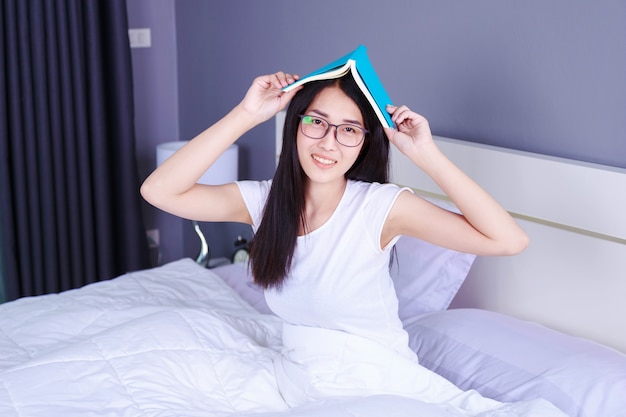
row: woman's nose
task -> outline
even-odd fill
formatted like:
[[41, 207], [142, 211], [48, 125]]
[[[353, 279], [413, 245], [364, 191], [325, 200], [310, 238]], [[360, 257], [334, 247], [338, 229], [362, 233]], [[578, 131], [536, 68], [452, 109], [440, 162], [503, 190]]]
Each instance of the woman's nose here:
[[327, 149], [331, 149], [337, 146], [336, 135], [337, 137], [337, 126], [331, 125], [330, 125], [326, 133], [320, 140], [321, 144], [320, 144], [323, 148]]

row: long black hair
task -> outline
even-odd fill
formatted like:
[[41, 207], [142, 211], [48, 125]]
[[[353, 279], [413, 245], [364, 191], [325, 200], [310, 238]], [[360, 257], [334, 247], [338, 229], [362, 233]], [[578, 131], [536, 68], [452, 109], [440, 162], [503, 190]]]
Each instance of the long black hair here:
[[260, 224], [250, 245], [250, 259], [255, 282], [266, 288], [280, 288], [290, 269], [300, 226], [306, 225], [305, 212], [305, 187], [307, 178], [299, 162], [296, 141], [300, 117], [319, 93], [324, 89], [333, 86], [337, 86], [356, 103], [360, 110], [367, 133], [361, 150], [355, 162], [345, 175], [346, 179], [384, 183], [388, 181], [389, 161], [389, 143], [383, 128], [374, 111], [350, 74], [341, 78], [307, 83], [293, 98], [286, 113], [281, 154]]

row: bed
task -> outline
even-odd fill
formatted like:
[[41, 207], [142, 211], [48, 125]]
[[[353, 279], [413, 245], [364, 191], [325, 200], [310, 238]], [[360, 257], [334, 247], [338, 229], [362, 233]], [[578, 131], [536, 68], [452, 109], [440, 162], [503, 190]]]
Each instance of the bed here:
[[[397, 243], [397, 258], [390, 268], [399, 299], [399, 312], [421, 364], [465, 390], [472, 389], [497, 400], [520, 404], [518, 415], [529, 416], [523, 405], [544, 397], [571, 417], [626, 417], [626, 342], [624, 290], [626, 231], [617, 221], [625, 206], [621, 193], [598, 194], [592, 184], [597, 169], [610, 174], [599, 182], [624, 189], [625, 171], [558, 160], [569, 181], [572, 166], [592, 169], [592, 175], [576, 180], [575, 203], [567, 204], [567, 212], [557, 209], [553, 217], [541, 211], [567, 197], [563, 190], [543, 197], [542, 208], [526, 207], [521, 185], [515, 184], [516, 202], [507, 198], [512, 179], [499, 176], [494, 185], [472, 166], [493, 173], [491, 163], [504, 163], [513, 179], [517, 174], [514, 163], [524, 164], [524, 179], [538, 168], [532, 164], [553, 159], [437, 138], [445, 152], [488, 187], [523, 222], [538, 249], [514, 258], [479, 258], [403, 237]], [[403, 397], [386, 395], [332, 397], [302, 407], [288, 408], [275, 385], [272, 360], [280, 353], [280, 322], [267, 308], [261, 290], [253, 283], [246, 265], [234, 264], [207, 270], [186, 258], [156, 268], [128, 273], [112, 280], [61, 293], [17, 300], [0, 306], [0, 417], [50, 416], [347, 416], [462, 416], [442, 404], [429, 404]], [[430, 183], [393, 155], [394, 182], [412, 187], [434, 202], [453, 208]], [[588, 223], [574, 215], [599, 206], [603, 223]], [[581, 185], [592, 204], [578, 202]], [[585, 250], [584, 258], [572, 250]], [[509, 184], [500, 191], [500, 181]]]

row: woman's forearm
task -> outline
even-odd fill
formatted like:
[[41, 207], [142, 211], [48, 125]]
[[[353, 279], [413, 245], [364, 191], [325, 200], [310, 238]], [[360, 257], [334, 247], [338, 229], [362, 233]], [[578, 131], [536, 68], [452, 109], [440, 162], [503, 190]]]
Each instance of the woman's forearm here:
[[249, 113], [237, 106], [220, 120], [210, 127], [202, 132], [160, 165], [144, 182], [141, 189], [142, 194], [150, 203], [158, 194], [173, 195], [178, 195], [190, 189], [197, 181], [225, 151], [231, 145], [240, 137], [258, 123]]
[[448, 159], [438, 148], [434, 142], [423, 146], [419, 153], [411, 158], [414, 163], [430, 176], [441, 189], [454, 203], [469, 223], [480, 233], [502, 245], [503, 253], [510, 254], [521, 252], [528, 245], [528, 237], [506, 210], [481, 187]]

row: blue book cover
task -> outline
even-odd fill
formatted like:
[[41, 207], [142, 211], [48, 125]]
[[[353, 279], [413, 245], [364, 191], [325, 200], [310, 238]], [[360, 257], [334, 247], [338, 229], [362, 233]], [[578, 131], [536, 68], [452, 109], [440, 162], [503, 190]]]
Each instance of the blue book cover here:
[[386, 127], [392, 127], [393, 123], [390, 116], [385, 109], [387, 104], [392, 104], [391, 100], [383, 86], [370, 61], [365, 46], [360, 45], [357, 49], [309, 74], [292, 84], [284, 88], [283, 91], [288, 91], [298, 86], [308, 82], [317, 80], [338, 78], [351, 71], [355, 80], [372, 106], [378, 117], [382, 125]]

